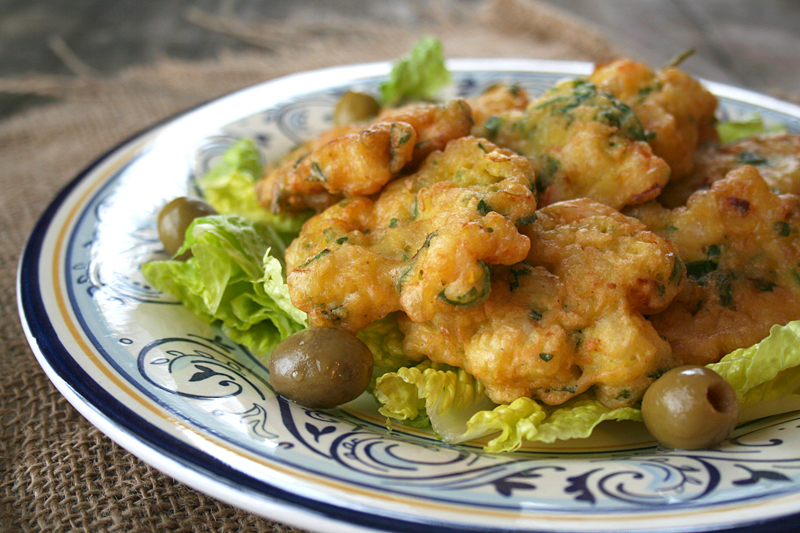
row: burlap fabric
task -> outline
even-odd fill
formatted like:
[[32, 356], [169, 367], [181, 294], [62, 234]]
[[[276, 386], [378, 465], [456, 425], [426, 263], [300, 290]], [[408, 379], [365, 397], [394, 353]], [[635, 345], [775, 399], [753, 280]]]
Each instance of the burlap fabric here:
[[74, 68], [82, 76], [62, 77], [35, 75], [0, 80], [0, 92], [47, 95], [54, 101], [0, 121], [0, 294], [2, 309], [0, 320], [0, 531], [256, 531], [287, 532], [299, 530], [235, 509], [167, 477], [126, 452], [94, 428], [67, 403], [41, 370], [26, 342], [17, 312], [15, 282], [18, 260], [26, 238], [49, 201], [82, 168], [118, 142], [161, 119], [238, 88], [294, 72], [333, 65], [398, 58], [421, 35], [438, 35], [450, 57], [493, 56], [605, 60], [619, 54], [594, 30], [531, 0], [488, 0], [478, 11], [456, 12], [449, 3], [420, 4], [418, 15], [427, 24], [328, 19], [323, 23], [305, 23], [302, 17], [278, 23], [238, 24], [197, 11], [186, 14], [197, 24], [232, 34], [261, 46], [264, 52], [222, 56], [212, 61], [190, 63], [167, 60], [102, 78], [88, 69]]

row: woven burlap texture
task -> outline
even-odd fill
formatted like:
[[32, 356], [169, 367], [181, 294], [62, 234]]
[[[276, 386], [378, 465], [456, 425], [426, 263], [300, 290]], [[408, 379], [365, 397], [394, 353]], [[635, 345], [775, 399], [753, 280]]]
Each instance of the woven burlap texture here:
[[420, 5], [415, 24], [330, 19], [324, 23], [307, 23], [300, 17], [275, 23], [235, 23], [196, 10], [187, 15], [198, 24], [239, 36], [265, 50], [241, 55], [226, 54], [212, 61], [191, 63], [168, 60], [104, 77], [83, 72], [84, 76], [62, 77], [35, 75], [0, 80], [0, 92], [38, 94], [53, 98], [55, 103], [39, 106], [0, 122], [0, 221], [0, 262], [2, 317], [0, 321], [0, 531], [251, 531], [292, 532], [298, 529], [252, 515], [187, 487], [142, 463], [99, 432], [71, 407], [45, 376], [27, 345], [17, 312], [15, 282], [18, 260], [28, 234], [52, 198], [86, 165], [117, 143], [157, 121], [228, 92], [289, 73], [327, 66], [398, 58], [420, 35], [438, 35], [449, 57], [523, 57], [606, 60], [619, 54], [598, 34], [584, 24], [531, 0], [496, 0], [468, 14], [457, 12], [448, 1]]

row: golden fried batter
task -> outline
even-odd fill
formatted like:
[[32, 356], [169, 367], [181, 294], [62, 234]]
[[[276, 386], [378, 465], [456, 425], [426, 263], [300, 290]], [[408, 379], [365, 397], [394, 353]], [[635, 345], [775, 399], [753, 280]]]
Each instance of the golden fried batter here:
[[547, 205], [567, 199], [587, 197], [616, 208], [644, 202], [657, 197], [669, 178], [669, 167], [661, 158], [654, 156], [641, 124], [630, 108], [609, 94], [599, 91], [595, 85], [584, 79], [561, 82], [530, 104], [525, 111], [507, 111], [488, 117], [480, 127], [473, 128], [473, 134], [484, 137], [530, 158], [535, 171], [540, 205]]
[[523, 112], [529, 104], [527, 93], [520, 86], [501, 83], [490, 87], [479, 96], [468, 101], [471, 109], [476, 131], [480, 131], [485, 121], [492, 116], [511, 111]]
[[354, 332], [393, 311], [402, 310], [415, 321], [428, 320], [438, 312], [477, 306], [488, 296], [490, 285], [490, 264], [513, 264], [523, 260], [529, 252], [529, 239], [517, 231], [517, 224], [531, 221], [536, 205], [533, 189], [534, 176], [526, 159], [483, 140], [466, 137], [450, 142], [444, 151], [431, 153], [415, 174], [392, 182], [375, 201], [362, 196], [347, 199], [310, 219], [286, 253], [289, 289], [294, 305], [308, 313], [311, 325], [333, 325]]
[[418, 104], [390, 110], [381, 114], [371, 124], [358, 128], [350, 126], [339, 127], [295, 151], [278, 167], [270, 170], [256, 185], [256, 193], [262, 206], [274, 212], [296, 212], [311, 208], [319, 211], [335, 203], [344, 196], [367, 195], [377, 193], [385, 184], [416, 165], [430, 153], [443, 148], [450, 140], [468, 135], [472, 125], [471, 109], [463, 99], [457, 99], [443, 105]]
[[256, 195], [263, 207], [267, 208], [274, 212], [289, 212], [296, 213], [309, 209], [321, 210], [341, 199], [335, 195], [331, 195], [323, 187], [318, 187], [313, 190], [308, 190], [303, 196], [297, 195], [281, 194], [281, 180], [288, 180], [290, 170], [301, 163], [308, 155], [340, 137], [360, 131], [364, 126], [349, 124], [335, 127], [326, 131], [317, 137], [301, 144], [286, 154], [277, 162], [266, 166], [261, 180], [256, 183], [255, 187]]
[[785, 324], [800, 317], [800, 196], [774, 194], [753, 166], [744, 166], [713, 184], [711, 189], [699, 192], [692, 196], [685, 207], [668, 210], [654, 202], [631, 210], [631, 214], [646, 223], [649, 228], [674, 242], [686, 264], [688, 280], [683, 290], [665, 311], [649, 317], [658, 332], [668, 340], [676, 357], [684, 364], [708, 364], [735, 349], [753, 345], [767, 336], [772, 324]]
[[274, 212], [303, 210], [310, 208], [322, 209], [344, 194], [370, 194], [377, 191], [411, 160], [416, 133], [410, 125], [402, 122], [396, 123], [381, 122], [370, 126], [360, 131], [342, 135], [315, 149], [286, 162], [263, 178], [255, 187], [260, 203]]
[[630, 405], [637, 401], [654, 378], [675, 365], [670, 348], [642, 315], [662, 310], [680, 290], [684, 269], [672, 244], [645, 229], [644, 225], [588, 198], [549, 205], [537, 212], [537, 220], [524, 229], [532, 243], [528, 261], [508, 267], [493, 266], [491, 294], [483, 304], [470, 310], [439, 312], [429, 321], [419, 323], [401, 317], [400, 324], [405, 336], [403, 350], [412, 357], [428, 356], [431, 360], [463, 368], [486, 385], [487, 393], [496, 403], [509, 403], [520, 397], [533, 397], [555, 406], [594, 386], [601, 402], [611, 407]]
[[621, 59], [598, 67], [588, 79], [597, 86], [598, 90], [610, 93], [630, 107], [639, 119], [654, 153], [666, 161], [671, 170], [671, 181], [679, 180], [691, 174], [694, 163], [694, 153], [700, 143], [718, 140], [714, 126], [717, 99], [695, 79], [679, 69], [671, 68], [654, 72], [642, 63]]
[[375, 122], [399, 122], [409, 124], [417, 134], [410, 163], [415, 166], [431, 153], [438, 150], [443, 150], [449, 141], [468, 135], [473, 124], [472, 111], [465, 100], [458, 98], [447, 103], [439, 105], [425, 104], [414, 104], [384, 111], [377, 118]]
[[698, 190], [707, 189], [715, 182], [725, 177], [730, 171], [748, 164], [756, 167], [763, 178], [772, 189], [780, 193], [800, 194], [800, 135], [781, 132], [779, 133], [758, 135], [721, 146], [712, 144], [699, 149], [695, 156], [695, 169], [689, 177], [679, 182], [670, 182], [658, 200], [664, 206], [672, 208], [684, 205], [691, 194]]

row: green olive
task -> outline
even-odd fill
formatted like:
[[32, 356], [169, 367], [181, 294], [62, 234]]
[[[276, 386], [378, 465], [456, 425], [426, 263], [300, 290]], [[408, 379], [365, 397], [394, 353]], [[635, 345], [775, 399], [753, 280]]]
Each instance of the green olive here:
[[723, 441], [736, 426], [739, 410], [739, 404], [732, 386], [714, 371], [702, 366], [684, 366], [670, 370], [654, 382], [646, 391], [642, 403], [642, 415], [648, 431], [665, 447], [677, 449], [699, 449], [710, 448]]
[[[183, 244], [187, 229], [196, 218], [217, 214], [213, 207], [200, 198], [184, 197], [178, 197], [171, 201], [158, 214], [158, 231], [160, 239], [167, 253], [174, 256]], [[190, 250], [175, 259], [185, 260], [192, 255]]]
[[339, 100], [335, 108], [333, 116], [334, 124], [338, 126], [348, 124], [362, 122], [369, 120], [377, 116], [381, 109], [380, 103], [373, 97], [367, 94], [353, 91], [347, 91]]
[[372, 353], [362, 341], [349, 332], [334, 327], [311, 327], [289, 336], [276, 346], [269, 361], [270, 381], [276, 392], [288, 399], [311, 408], [329, 408], [348, 402], [356, 398], [366, 390], [371, 380], [374, 362]]

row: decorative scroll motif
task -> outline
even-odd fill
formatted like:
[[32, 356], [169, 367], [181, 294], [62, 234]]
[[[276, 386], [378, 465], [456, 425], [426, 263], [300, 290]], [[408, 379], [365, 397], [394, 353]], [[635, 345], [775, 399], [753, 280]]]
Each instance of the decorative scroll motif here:
[[277, 114], [266, 114], [265, 119], [273, 117], [281, 133], [296, 143], [304, 142], [318, 133], [323, 129], [332, 126], [332, 106], [335, 102], [335, 98], [315, 98], [299, 100], [280, 107]]
[[[397, 489], [423, 488], [445, 498], [450, 494], [469, 499], [469, 493], [499, 496], [500, 506], [517, 507], [521, 498], [534, 495], [543, 508], [555, 511], [573, 508], [615, 510], [650, 509], [671, 506], [694, 506], [742, 499], [742, 487], [751, 488], [753, 498], [784, 490], [796, 484], [800, 471], [800, 453], [791, 448], [790, 443], [771, 439], [763, 440], [761, 435], [775, 428], [759, 428], [730, 441], [720, 449], [693, 452], [660, 450], [655, 447], [635, 453], [605, 453], [586, 460], [577, 460], [568, 454], [514, 454], [510, 456], [493, 456], [467, 447], [449, 446], [396, 432], [383, 432], [343, 416], [306, 409], [281, 401], [282, 423], [301, 446], [356, 473], [367, 474]], [[800, 417], [780, 424], [788, 429], [800, 428]], [[782, 454], [776, 454], [775, 446], [782, 447]]]
[[[445, 446], [432, 435], [406, 433], [403, 429], [392, 431], [339, 410], [321, 411], [306, 408], [277, 397], [268, 384], [266, 369], [247, 352], [222, 337], [208, 338], [190, 334], [179, 337], [167, 337], [150, 342], [140, 350], [137, 360], [138, 373], [151, 385], [168, 394], [176, 396], [219, 418], [220, 423], [244, 428], [250, 435], [286, 449], [297, 448], [300, 453], [309, 453], [319, 462], [354, 476], [367, 476], [374, 482], [394, 490], [413, 492], [426, 491], [448, 499], [492, 497], [499, 506], [517, 507], [526, 497], [535, 496], [543, 509], [563, 510], [567, 501], [574, 508], [617, 510], [701, 505], [706, 502], [725, 501], [730, 493], [739, 499], [743, 490], [760, 496], [792, 486], [800, 475], [800, 455], [784, 440], [761, 437], [769, 428], [756, 428], [733, 439], [719, 450], [692, 452], [665, 451], [652, 448], [634, 452], [597, 454], [576, 462], [574, 455], [555, 453], [520, 453], [496, 456], [468, 446]], [[794, 431], [800, 426], [799, 417], [779, 425]]]
[[133, 302], [145, 302], [178, 304], [176, 299], [151, 287], [140, 271], [139, 266], [146, 261], [167, 258], [157, 232], [155, 216], [133, 217], [126, 221], [129, 226], [119, 227], [114, 212], [115, 206], [119, 199], [113, 195], [109, 195], [98, 203], [94, 211], [97, 229], [91, 239], [81, 245], [85, 248], [91, 249], [90, 260], [75, 262], [71, 267], [75, 277], [74, 281], [77, 286], [83, 286], [85, 291], [94, 298], [118, 305], [126, 305]]
[[[192, 185], [196, 188], [196, 181], [198, 177], [206, 174], [219, 162], [223, 154], [237, 142], [239, 138], [232, 135], [217, 135], [206, 138], [194, 148], [194, 152], [191, 161], [193, 167], [190, 179]], [[198, 188], [195, 192], [198, 196], [200, 192]]]
[[[265, 370], [254, 358], [232, 343], [220, 337], [209, 339], [188, 333], [187, 337], [174, 337], [159, 339], [149, 343], [140, 351], [137, 362], [139, 374], [148, 382], [163, 391], [189, 400], [214, 415], [245, 426], [251, 434], [261, 438], [277, 441], [280, 436], [269, 429], [268, 418], [269, 410], [268, 399], [275, 400], [275, 396], [263, 375]], [[243, 357], [249, 357], [249, 363], [242, 363]]]

